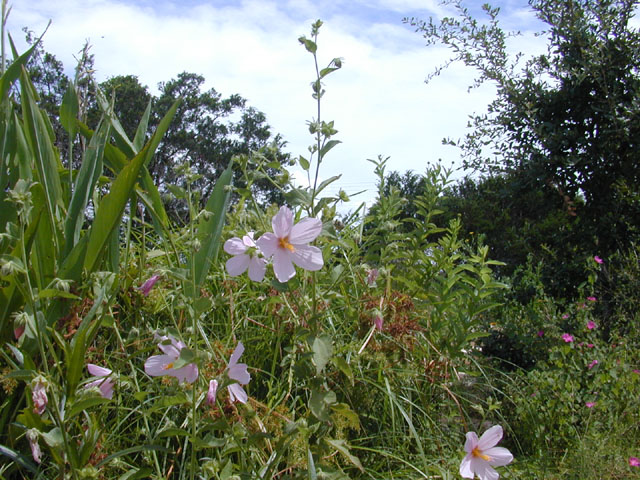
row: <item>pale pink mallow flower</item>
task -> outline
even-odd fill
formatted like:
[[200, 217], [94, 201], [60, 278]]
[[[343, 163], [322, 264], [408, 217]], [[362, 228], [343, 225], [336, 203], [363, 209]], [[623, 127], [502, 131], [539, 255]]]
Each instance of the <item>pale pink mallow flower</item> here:
[[32, 399], [34, 406], [33, 412], [41, 416], [43, 414], [46, 408], [48, 402], [48, 398], [46, 392], [46, 385], [42, 378], [43, 377], [37, 377], [32, 384]]
[[594, 296], [590, 296], [585, 299], [591, 302], [596, 302], [597, 300], [598, 299]]
[[[180, 351], [187, 346], [181, 341], [177, 340], [171, 335], [167, 336], [158, 336], [157, 338], [161, 342], [157, 345], [165, 355], [150, 356], [146, 361], [144, 365], [145, 371], [149, 376], [162, 376], [166, 375], [175, 377], [180, 382], [194, 383], [198, 376], [198, 368], [195, 363], [191, 363], [175, 370], [174, 365], [180, 356]], [[171, 343], [165, 343], [168, 339]]]
[[596, 256], [593, 257], [595, 262], [599, 264], [603, 264], [604, 262], [602, 258], [596, 255]]
[[585, 405], [588, 408], [593, 408], [595, 406], [595, 402], [586, 402]]
[[138, 288], [144, 296], [148, 296], [151, 290], [157, 282], [161, 277], [160, 275], [156, 274], [147, 279], [139, 288], [138, 286]]
[[230, 276], [237, 276], [243, 274], [248, 268], [248, 275], [251, 280], [258, 282], [262, 281], [265, 275], [266, 269], [266, 263], [265, 259], [259, 256], [259, 250], [253, 237], [254, 232], [249, 232], [241, 238], [235, 237], [227, 240], [224, 245], [224, 251], [232, 256], [226, 263], [226, 269]]
[[482, 480], [497, 480], [500, 476], [493, 467], [507, 465], [513, 460], [513, 456], [506, 448], [500, 447], [496, 447], [503, 435], [503, 431], [501, 426], [497, 425], [490, 428], [478, 439], [476, 432], [467, 432], [464, 448], [467, 453], [460, 465], [460, 475], [464, 478], [473, 479], [475, 474]]
[[630, 457], [629, 460], [629, 465], [633, 467], [640, 467], [640, 459], [639, 459], [636, 457]]
[[35, 429], [29, 429], [26, 433], [27, 438], [29, 443], [32, 454], [33, 460], [40, 465], [42, 453], [38, 442], [39, 436], [39, 432]]
[[247, 403], [248, 397], [241, 385], [245, 385], [249, 383], [250, 379], [250, 374], [248, 373], [247, 364], [237, 362], [244, 351], [243, 343], [239, 342], [231, 356], [227, 368], [227, 374], [230, 379], [236, 382], [227, 387], [230, 396], [231, 402]]
[[115, 380], [110, 377], [112, 370], [93, 364], [88, 364], [87, 368], [89, 372], [96, 379], [85, 385], [89, 388], [95, 387], [99, 389], [101, 396], [108, 399], [112, 399]]
[[379, 331], [383, 331], [383, 323], [384, 321], [382, 316], [380, 313], [376, 313], [375, 315], [374, 313], [374, 320], [373, 318], [375, 328]]
[[567, 333], [563, 333], [561, 337], [566, 343], [570, 343], [574, 341], [574, 337], [571, 335]]
[[266, 258], [273, 257], [273, 266], [275, 275], [279, 282], [288, 282], [295, 274], [294, 263], [305, 270], [316, 271], [323, 267], [322, 251], [318, 248], [307, 244], [318, 237], [322, 229], [322, 223], [319, 219], [308, 217], [293, 225], [293, 213], [284, 205], [272, 219], [273, 233], [269, 232], [264, 234], [256, 241]]
[[594, 360], [588, 365], [588, 369], [592, 369], [593, 367], [599, 363], [598, 360]]
[[590, 321], [587, 322], [587, 328], [590, 330], [592, 330], [596, 328], [596, 326], [595, 322], [590, 320]]
[[563, 314], [561, 318], [563, 319], [567, 319], [569, 318], [569, 314]]
[[214, 379], [210, 381], [208, 390], [206, 398], [206, 403], [210, 406], [215, 406], [216, 397], [217, 393], [218, 385], [218, 381]]

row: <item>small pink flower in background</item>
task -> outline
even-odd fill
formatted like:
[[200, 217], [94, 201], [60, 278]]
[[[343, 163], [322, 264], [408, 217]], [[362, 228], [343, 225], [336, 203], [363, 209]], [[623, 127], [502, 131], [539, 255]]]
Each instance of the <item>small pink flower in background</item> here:
[[323, 267], [322, 251], [318, 248], [307, 244], [312, 241], [321, 233], [322, 223], [319, 219], [308, 217], [293, 225], [293, 213], [284, 205], [272, 219], [273, 233], [269, 232], [264, 234], [257, 240], [257, 244], [267, 258], [273, 257], [273, 266], [275, 275], [279, 282], [288, 282], [295, 274], [294, 263], [305, 270], [316, 271]]
[[585, 299], [591, 302], [596, 302], [597, 300], [598, 299], [594, 296], [590, 296]]
[[367, 277], [367, 283], [370, 287], [375, 282], [377, 278], [379, 273], [378, 269], [373, 269], [369, 270]]
[[503, 435], [503, 431], [501, 426], [497, 425], [490, 428], [478, 439], [476, 432], [467, 432], [464, 449], [467, 453], [461, 463], [459, 471], [463, 478], [473, 479], [476, 474], [482, 480], [498, 480], [499, 474], [491, 467], [508, 465], [513, 459], [513, 455], [506, 448], [500, 447], [496, 447]]
[[86, 388], [97, 387], [100, 391], [103, 398], [112, 399], [115, 382], [113, 378], [109, 378], [112, 372], [111, 370], [94, 364], [88, 364], [87, 369], [96, 379], [85, 386]]
[[148, 279], [139, 287], [138, 288], [144, 296], [148, 296], [151, 290], [157, 282], [161, 277], [161, 276], [156, 274], [152, 276]]
[[561, 318], [566, 320], [567, 319], [569, 318], [569, 314], [565, 314], [567, 313], [563, 314]]
[[538, 338], [539, 337], [543, 337], [544, 336], [544, 332], [543, 330], [539, 330], [537, 333]]
[[630, 457], [629, 460], [629, 465], [633, 467], [640, 467], [640, 459], [639, 459], [636, 457]]
[[593, 408], [595, 406], [595, 402], [586, 402], [585, 404], [587, 408]]
[[592, 369], [593, 367], [599, 363], [598, 360], [594, 360], [588, 365], [588, 369]]
[[39, 433], [36, 429], [29, 429], [26, 434], [30, 447], [34, 461], [39, 464], [41, 463], [41, 459], [42, 453], [38, 443]]
[[215, 403], [218, 385], [218, 381], [216, 380], [211, 380], [209, 384], [208, 392], [206, 398], [206, 403], [211, 406], [215, 406]]
[[592, 330], [596, 328], [596, 326], [595, 322], [594, 322], [590, 320], [590, 321], [587, 322], [587, 328], [590, 330]]
[[234, 256], [226, 261], [226, 268], [230, 276], [238, 276], [248, 269], [248, 275], [251, 280], [258, 282], [262, 281], [265, 275], [266, 269], [266, 263], [265, 259], [259, 256], [259, 250], [253, 237], [255, 232], [248, 232], [242, 239], [234, 237], [226, 241], [223, 248], [225, 252]]
[[[192, 383], [198, 378], [198, 368], [195, 363], [191, 363], [180, 368], [176, 369], [172, 368], [180, 356], [180, 351], [187, 346], [182, 342], [177, 340], [171, 335], [168, 336], [155, 336], [160, 342], [158, 346], [164, 355], [151, 356], [146, 361], [144, 365], [145, 371], [149, 376], [162, 376], [166, 375], [175, 377], [180, 382]], [[165, 344], [166, 340], [170, 340], [170, 344]]]
[[48, 402], [48, 398], [46, 392], [46, 384], [43, 378], [39, 376], [32, 382], [32, 399], [34, 406], [33, 412], [41, 416], [43, 414], [46, 408]]
[[605, 262], [600, 257], [596, 255], [596, 256], [593, 257], [595, 262], [599, 264], [603, 264]]
[[588, 347], [586, 348], [594, 348], [594, 344], [590, 343], [589, 342], [586, 346]]
[[640, 370], [636, 369], [632, 370], [633, 373], [640, 375]]
[[383, 327], [383, 318], [381, 314], [377, 313], [374, 316], [374, 324], [375, 328], [379, 331], [382, 331]]
[[571, 335], [567, 333], [563, 333], [561, 337], [566, 343], [570, 343], [574, 341], [574, 337]]
[[239, 342], [231, 356], [227, 368], [229, 378], [238, 382], [232, 384], [227, 387], [230, 396], [231, 402], [235, 402], [246, 403], [248, 397], [241, 385], [245, 385], [249, 383], [250, 379], [250, 374], [248, 373], [247, 364], [237, 362], [244, 351], [243, 343]]

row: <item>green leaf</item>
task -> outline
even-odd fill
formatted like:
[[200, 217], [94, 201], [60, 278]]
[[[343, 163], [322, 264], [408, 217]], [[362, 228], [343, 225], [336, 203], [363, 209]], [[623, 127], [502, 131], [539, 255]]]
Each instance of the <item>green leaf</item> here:
[[311, 392], [311, 397], [309, 401], [309, 407], [314, 416], [322, 421], [330, 421], [330, 408], [336, 401], [336, 394], [332, 391], [323, 392], [313, 389]]
[[303, 170], [308, 171], [310, 167], [310, 163], [305, 157], [301, 156], [299, 156], [299, 163], [301, 167]]
[[320, 149], [319, 154], [319, 158], [321, 159], [334, 147], [342, 142], [338, 140], [330, 140]]
[[0, 454], [7, 457], [22, 467], [26, 469], [35, 475], [38, 471], [37, 466], [31, 462], [29, 458], [20, 453], [13, 450], [3, 445], [0, 445]]
[[317, 50], [317, 47], [316, 43], [311, 40], [303, 36], [298, 39], [300, 43], [304, 45], [306, 50], [311, 53], [315, 54]]
[[199, 251], [194, 254], [193, 259], [194, 263], [191, 267], [194, 271], [195, 284], [191, 293], [194, 296], [208, 273], [211, 265], [215, 261], [220, 245], [220, 239], [225, 220], [231, 192], [230, 187], [233, 173], [231, 163], [222, 173], [218, 179], [208, 200], [205, 209], [211, 214], [208, 216], [202, 216], [200, 220], [196, 234], [201, 246]]
[[40, 434], [49, 447], [53, 449], [62, 449], [64, 444], [64, 439], [61, 431], [59, 427], [56, 427], [48, 432]]
[[79, 109], [79, 105], [75, 85], [70, 81], [63, 97], [62, 103], [60, 107], [60, 115], [59, 119], [61, 124], [72, 139], [75, 137], [77, 130], [77, 120]]
[[137, 128], [133, 142], [134, 147], [138, 152], [143, 146], [147, 128], [150, 116], [152, 100], [150, 99], [145, 111]]
[[336, 181], [341, 178], [342, 174], [339, 175], [330, 177], [330, 178], [320, 183], [316, 190], [316, 195], [317, 195], [325, 188], [332, 183]]
[[313, 353], [313, 357], [316, 368], [316, 374], [319, 375], [327, 364], [333, 353], [333, 347], [332, 342], [330, 337], [326, 336], [320, 336], [315, 338], [312, 347]]
[[22, 67], [26, 65], [30, 57], [39, 44], [42, 37], [40, 37], [27, 51], [9, 65], [7, 69], [0, 79], [0, 101], [3, 101], [7, 95], [12, 85], [20, 75], [22, 70]]
[[67, 410], [65, 418], [70, 419], [74, 417], [80, 413], [88, 409], [99, 405], [103, 405], [110, 402], [110, 400], [101, 396], [91, 396], [93, 397], [83, 398], [73, 403]]
[[354, 375], [352, 370], [350, 366], [345, 359], [339, 356], [335, 356], [331, 358], [332, 363], [351, 381], [352, 387], [354, 384]]
[[332, 439], [328, 439], [324, 438], [327, 443], [335, 448], [343, 455], [355, 466], [362, 472], [365, 473], [361, 463], [358, 458], [353, 455], [349, 450], [349, 448], [345, 440]]
[[123, 456], [143, 451], [157, 451], [166, 453], [170, 451], [169, 449], [162, 446], [156, 445], [148, 445], [141, 445], [121, 450], [115, 453], [110, 455], [95, 465], [96, 468], [99, 468], [107, 464], [114, 459]]
[[193, 363], [196, 359], [194, 352], [188, 348], [185, 347], [180, 350], [180, 354], [178, 359], [173, 363], [173, 369], [178, 369]]

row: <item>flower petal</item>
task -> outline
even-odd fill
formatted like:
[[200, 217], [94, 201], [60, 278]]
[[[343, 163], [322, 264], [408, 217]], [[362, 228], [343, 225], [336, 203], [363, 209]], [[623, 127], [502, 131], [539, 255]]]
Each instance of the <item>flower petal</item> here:
[[493, 466], [503, 466], [508, 464], [513, 461], [513, 456], [509, 450], [505, 448], [501, 447], [495, 447], [483, 450], [483, 454], [487, 455], [490, 459], [489, 464]]
[[149, 357], [145, 362], [144, 367], [146, 373], [151, 376], [159, 376], [166, 375], [167, 369], [166, 367], [177, 359], [177, 357], [168, 355], [158, 355]]
[[250, 261], [250, 256], [246, 254], [239, 254], [228, 259], [226, 263], [226, 269], [230, 276], [237, 276], [242, 274], [246, 270], [249, 265]]
[[210, 406], [214, 406], [215, 404], [216, 397], [218, 385], [218, 381], [214, 379], [210, 381], [207, 395], [206, 399], [206, 403], [210, 405]]
[[239, 359], [243, 353], [245, 349], [242, 343], [243, 342], [238, 342], [238, 343], [231, 356], [229, 360], [228, 367], [229, 368], [231, 368], [236, 365]]
[[249, 266], [248, 275], [251, 280], [257, 282], [261, 282], [265, 276], [266, 270], [266, 264], [265, 260], [256, 256], [252, 256], [249, 262]]
[[471, 453], [473, 449], [477, 447], [478, 443], [478, 438], [476, 433], [474, 432], [467, 432], [466, 435], [466, 439], [464, 447], [464, 449], [467, 453]]
[[501, 439], [503, 435], [503, 428], [499, 425], [495, 425], [483, 433], [478, 442], [478, 448], [483, 452], [488, 449], [494, 447]]
[[474, 478], [474, 474], [471, 468], [471, 462], [472, 456], [471, 454], [467, 454], [463, 459], [460, 465], [460, 469], [459, 471], [460, 475], [464, 478], [472, 479]]
[[87, 364], [87, 368], [90, 374], [94, 376], [106, 376], [111, 375], [112, 371], [106, 368], [93, 364]]
[[[184, 343], [175, 339], [171, 334], [167, 336], [157, 336], [158, 346], [163, 353], [170, 356], [174, 357], [174, 360], [178, 358], [180, 354], [180, 350], [185, 347]], [[171, 343], [164, 343], [168, 341]]]
[[180, 383], [186, 382], [191, 383], [195, 382], [198, 376], [198, 368], [196, 364], [192, 363], [178, 369], [170, 369], [165, 371], [167, 375], [177, 378]]
[[278, 238], [284, 238], [289, 236], [293, 225], [293, 214], [289, 208], [285, 206], [282, 206], [277, 214], [273, 217], [272, 221], [272, 225], [273, 231]]
[[243, 241], [243, 240], [237, 237], [234, 237], [227, 240], [224, 244], [223, 248], [225, 252], [231, 255], [236, 255], [243, 254], [247, 249], [247, 245]]
[[228, 376], [232, 379], [243, 385], [249, 384], [250, 379], [250, 375], [247, 369], [247, 364], [242, 363], [232, 366], [228, 371]]
[[248, 232], [247, 235], [243, 236], [242, 240], [243, 244], [247, 247], [256, 247], [256, 244], [254, 238], [254, 232]]
[[232, 403], [237, 401], [244, 404], [248, 400], [248, 396], [242, 387], [238, 384], [232, 384], [227, 387]]
[[477, 461], [473, 463], [472, 468], [480, 480], [498, 480], [499, 476], [498, 472], [491, 467], [488, 462], [482, 460]]
[[318, 248], [313, 246], [301, 245], [294, 245], [295, 251], [291, 252], [290, 256], [295, 264], [304, 269], [310, 271], [316, 271], [322, 268], [323, 264], [322, 251]]
[[277, 249], [273, 256], [273, 267], [274, 273], [279, 282], [284, 283], [291, 279], [295, 274], [295, 269], [292, 262], [289, 250]]
[[290, 244], [306, 244], [316, 239], [322, 230], [322, 224], [321, 220], [311, 217], [306, 217], [292, 227], [289, 237]]
[[269, 232], [264, 234], [257, 240], [257, 244], [264, 256], [268, 258], [274, 255], [274, 254], [278, 249], [279, 241], [277, 237], [273, 233]]

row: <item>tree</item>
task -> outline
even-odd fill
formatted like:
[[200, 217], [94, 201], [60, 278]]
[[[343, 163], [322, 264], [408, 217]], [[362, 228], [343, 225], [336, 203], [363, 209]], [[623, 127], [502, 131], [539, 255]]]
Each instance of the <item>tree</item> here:
[[489, 106], [487, 114], [474, 116], [471, 130], [458, 144], [462, 150], [465, 166], [492, 175], [513, 174], [529, 192], [540, 191], [548, 198], [554, 195], [561, 201], [553, 202], [562, 210], [567, 202], [573, 205], [577, 223], [570, 241], [573, 246], [581, 245], [581, 250], [607, 255], [626, 246], [638, 232], [640, 177], [640, 164], [637, 160], [637, 148], [640, 142], [640, 35], [628, 24], [639, 2], [631, 0], [530, 0], [529, 4], [539, 19], [547, 25], [548, 52], [529, 60], [521, 67], [521, 56], [509, 56], [507, 49], [508, 34], [500, 28], [497, 20], [499, 9], [486, 5], [482, 8], [489, 18], [485, 24], [475, 20], [459, 0], [447, 2], [457, 9], [458, 17], [434, 21], [406, 20], [425, 36], [429, 44], [442, 43], [455, 52], [452, 61], [461, 61], [479, 71], [475, 85], [491, 81], [497, 88], [497, 97]]

